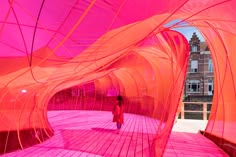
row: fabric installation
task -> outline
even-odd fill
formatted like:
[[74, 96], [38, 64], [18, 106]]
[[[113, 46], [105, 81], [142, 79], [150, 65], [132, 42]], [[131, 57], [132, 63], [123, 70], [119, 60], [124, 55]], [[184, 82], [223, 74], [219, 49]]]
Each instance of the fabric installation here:
[[[58, 1], [48, 0], [29, 1], [25, 0], [1, 0], [0, 5], [0, 123], [0, 155], [13, 151], [26, 148], [44, 141], [53, 136], [53, 130], [48, 122], [47, 117], [48, 103], [53, 109], [62, 101], [75, 102], [77, 109], [98, 110], [111, 110], [111, 105], [118, 94], [124, 96], [126, 105], [125, 112], [140, 114], [158, 119], [158, 129], [154, 143], [155, 156], [162, 155], [169, 137], [180, 101], [186, 74], [189, 52], [188, 42], [184, 36], [171, 29], [186, 26], [178, 24], [183, 22], [195, 27], [201, 32], [208, 44], [213, 57], [215, 80], [214, 98], [210, 118], [204, 134], [230, 153], [236, 142], [235, 130], [236, 114], [236, 55], [235, 50], [236, 36], [236, 0], [150, 0], [146, 1], [136, 0], [62, 0]], [[180, 21], [169, 26], [165, 25], [176, 20]], [[65, 102], [63, 108], [68, 108]]]

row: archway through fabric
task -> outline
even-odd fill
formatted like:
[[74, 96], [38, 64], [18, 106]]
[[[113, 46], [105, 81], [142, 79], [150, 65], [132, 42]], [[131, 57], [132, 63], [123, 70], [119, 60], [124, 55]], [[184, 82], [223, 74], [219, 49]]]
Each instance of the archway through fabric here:
[[[169, 29], [180, 26], [175, 24], [168, 27], [164, 25], [176, 19], [181, 19], [198, 28], [208, 43], [213, 57], [215, 80], [214, 98], [210, 118], [204, 134], [215, 141], [218, 145], [223, 147], [230, 153], [234, 153], [233, 148], [236, 142], [234, 135], [236, 106], [235, 105], [236, 100], [235, 83], [236, 71], [234, 47], [235, 39], [236, 13], [234, 8], [236, 0], [181, 0], [177, 1], [173, 0], [166, 1], [158, 0], [141, 1], [137, 0], [131, 1], [117, 0], [105, 1], [99, 0], [83, 1], [73, 0], [69, 1], [63, 0], [56, 3], [52, 1], [41, 1], [31, 2], [24, 0], [4, 1], [0, 5], [1, 12], [0, 19], [0, 81], [0, 153], [3, 154], [18, 149], [22, 149], [41, 142], [53, 136], [53, 130], [48, 123], [46, 114], [48, 103], [60, 103], [66, 99], [71, 102], [75, 100], [80, 101], [80, 109], [110, 110], [109, 102], [113, 102], [113, 97], [120, 93], [125, 97], [128, 103], [126, 111], [156, 118], [160, 121], [154, 144], [156, 156], [161, 156], [164, 150], [172, 128], [182, 91], [187, 66], [189, 50], [187, 41], [183, 35]], [[74, 94], [82, 98], [74, 100]]]

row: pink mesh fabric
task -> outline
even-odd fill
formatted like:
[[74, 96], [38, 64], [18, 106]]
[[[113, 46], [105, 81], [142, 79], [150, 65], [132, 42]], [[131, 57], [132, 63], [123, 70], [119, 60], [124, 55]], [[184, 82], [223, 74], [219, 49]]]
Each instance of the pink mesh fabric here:
[[[130, 112], [153, 117], [159, 120], [158, 129], [154, 143], [155, 155], [160, 156], [162, 155], [169, 137], [182, 92], [189, 54], [188, 41], [180, 33], [170, 30], [178, 25], [165, 26], [169, 22], [179, 19], [196, 27], [202, 33], [209, 45], [213, 57], [215, 78], [215, 85], [213, 105], [209, 122], [205, 133], [233, 144], [236, 144], [236, 139], [234, 135], [236, 103], [235, 83], [236, 69], [234, 48], [235, 40], [236, 0], [171, 0], [167, 1], [157, 0], [142, 1], [138, 0], [129, 1], [119, 0], [106, 1], [102, 0], [81, 1], [77, 0], [43, 1], [36, 1], [18, 0], [10, 1], [2, 0], [0, 7], [0, 81], [0, 153], [4, 154], [17, 149], [22, 149], [41, 142], [47, 139], [53, 135], [53, 131], [48, 122], [46, 114], [49, 102], [60, 103], [65, 100], [71, 102], [80, 101], [80, 109], [103, 110], [110, 110], [110, 104], [118, 93], [123, 95], [127, 102], [126, 112]], [[224, 143], [217, 142], [221, 147]], [[64, 108], [68, 107], [65, 102]]]

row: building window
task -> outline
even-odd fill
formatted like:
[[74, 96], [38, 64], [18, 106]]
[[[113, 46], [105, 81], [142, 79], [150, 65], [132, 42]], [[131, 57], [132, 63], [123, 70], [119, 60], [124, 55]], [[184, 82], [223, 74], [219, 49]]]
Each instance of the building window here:
[[192, 60], [191, 63], [191, 72], [196, 73], [194, 72], [198, 72], [198, 61], [196, 60]]
[[208, 95], [213, 95], [213, 89], [214, 91], [213, 84], [213, 80], [208, 80]]
[[198, 80], [190, 80], [189, 83], [188, 88], [189, 86], [189, 92], [194, 93], [199, 93], [200, 91], [200, 81]]
[[209, 72], [213, 72], [213, 66], [212, 59], [209, 59], [208, 62], [208, 70]]
[[191, 52], [197, 52], [197, 46], [195, 45], [194, 44], [191, 48]]

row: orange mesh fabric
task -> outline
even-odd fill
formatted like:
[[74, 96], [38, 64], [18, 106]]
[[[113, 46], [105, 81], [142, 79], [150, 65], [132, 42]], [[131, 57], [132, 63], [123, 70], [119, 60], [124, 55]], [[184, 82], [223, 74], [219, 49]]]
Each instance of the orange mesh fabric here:
[[[53, 135], [53, 130], [50, 126], [47, 119], [47, 109], [57, 108], [59, 104], [68, 109], [111, 110], [110, 103], [114, 101], [114, 97], [119, 94], [124, 95], [127, 106], [124, 111], [148, 116], [158, 119], [156, 138], [154, 145], [156, 156], [161, 156], [165, 148], [176, 114], [182, 91], [187, 66], [189, 50], [187, 40], [180, 33], [169, 30], [179, 25], [165, 26], [173, 20], [180, 19], [196, 27], [202, 32], [208, 43], [213, 57], [215, 78], [214, 99], [210, 118], [206, 133], [228, 141], [235, 145], [236, 141], [234, 135], [236, 103], [235, 83], [236, 71], [234, 47], [235, 41], [236, 0], [171, 0], [167, 1], [159, 0], [142, 1], [138, 0], [131, 1], [115, 0], [108, 1], [98, 0], [84, 1], [72, 0], [68, 1], [64, 0], [57, 2], [52, 1], [2, 0], [0, 7], [1, 12], [0, 19], [0, 115], [0, 153], [3, 154], [18, 149], [22, 149], [41, 142]], [[79, 104], [69, 108], [68, 104]]]

